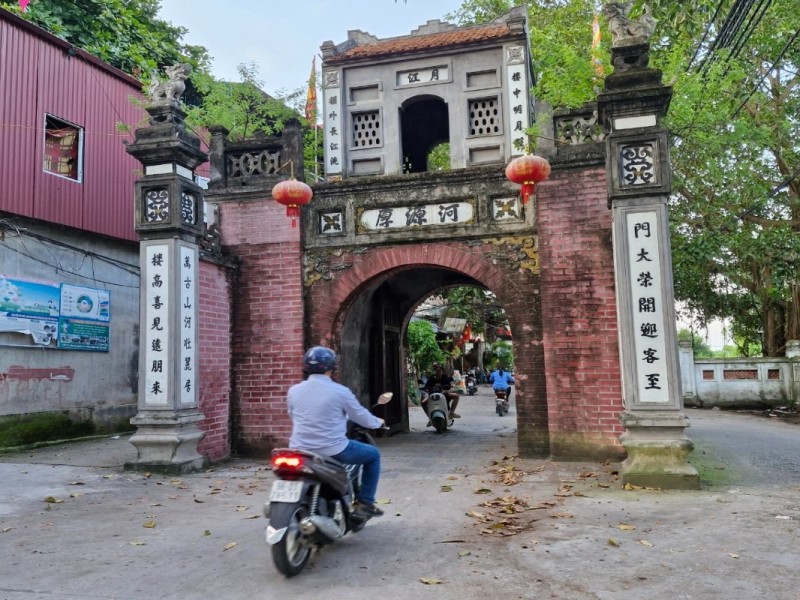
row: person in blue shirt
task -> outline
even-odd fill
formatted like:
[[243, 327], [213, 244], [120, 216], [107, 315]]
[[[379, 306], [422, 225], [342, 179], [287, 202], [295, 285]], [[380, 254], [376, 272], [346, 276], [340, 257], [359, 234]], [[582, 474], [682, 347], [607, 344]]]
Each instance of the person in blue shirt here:
[[490, 375], [489, 380], [494, 390], [501, 390], [506, 392], [506, 403], [510, 402], [511, 386], [514, 382], [513, 376], [501, 365]]
[[356, 511], [367, 516], [381, 516], [384, 512], [374, 504], [380, 473], [381, 454], [377, 447], [347, 438], [347, 424], [348, 420], [369, 429], [377, 429], [384, 426], [384, 420], [375, 416], [360, 403], [349, 388], [333, 381], [331, 377], [337, 366], [337, 357], [334, 351], [326, 347], [318, 346], [308, 350], [304, 356], [303, 369], [308, 375], [308, 379], [289, 388], [287, 399], [289, 413], [292, 420], [292, 430], [289, 442], [290, 447], [308, 451], [332, 458], [345, 464], [363, 464], [362, 484], [356, 503]]

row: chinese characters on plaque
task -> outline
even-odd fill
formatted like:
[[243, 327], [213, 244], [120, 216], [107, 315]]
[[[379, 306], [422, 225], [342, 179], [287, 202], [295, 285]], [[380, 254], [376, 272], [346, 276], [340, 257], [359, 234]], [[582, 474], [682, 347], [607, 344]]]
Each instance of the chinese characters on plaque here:
[[527, 70], [527, 63], [523, 46], [506, 47], [506, 73], [508, 129], [508, 137], [512, 156], [522, 155], [526, 153], [528, 141], [525, 131], [529, 126], [529, 86]]
[[342, 130], [343, 124], [344, 103], [342, 98], [339, 75], [337, 71], [325, 72], [323, 95], [323, 105], [321, 109], [323, 116], [325, 145], [324, 149], [325, 159], [325, 174], [334, 175], [342, 173], [344, 156], [343, 149], [343, 134]]
[[400, 71], [396, 73], [396, 86], [401, 87], [423, 84], [443, 82], [449, 81], [449, 67], [446, 65], [438, 65], [424, 68], [404, 71]]
[[182, 405], [194, 405], [196, 396], [197, 338], [197, 272], [198, 251], [196, 246], [180, 246], [180, 281], [179, 285], [180, 293], [180, 319], [178, 325], [180, 345], [180, 358], [177, 371], [177, 381], [180, 386], [180, 401]]
[[145, 330], [142, 334], [145, 355], [144, 370], [145, 387], [144, 391], [145, 403], [149, 405], [169, 405], [169, 372], [170, 352], [169, 341], [170, 295], [169, 291], [170, 261], [170, 249], [167, 244], [145, 245], [145, 259], [142, 272], [141, 284], [144, 289], [144, 322]]
[[630, 273], [634, 350], [639, 403], [670, 403], [667, 351], [665, 333], [665, 308], [663, 304], [661, 265], [659, 257], [658, 216], [655, 211], [627, 213], [628, 258]]
[[450, 203], [441, 203], [417, 206], [389, 207], [365, 210], [360, 217], [359, 224], [361, 228], [371, 231], [392, 230], [414, 227], [461, 224], [473, 221], [475, 213], [473, 204], [468, 202], [454, 202]]

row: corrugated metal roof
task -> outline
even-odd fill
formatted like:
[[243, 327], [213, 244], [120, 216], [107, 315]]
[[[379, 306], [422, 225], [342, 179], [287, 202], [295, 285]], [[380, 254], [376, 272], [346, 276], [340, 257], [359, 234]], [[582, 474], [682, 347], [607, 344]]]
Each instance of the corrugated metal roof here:
[[[143, 122], [146, 114], [131, 98], [143, 99], [140, 82], [84, 52], [69, 53], [70, 45], [4, 10], [0, 10], [0, 155], [0, 210], [118, 238], [136, 240], [133, 215], [134, 183], [141, 174], [141, 165], [125, 151], [124, 140], [132, 140], [135, 127]], [[75, 125], [83, 131], [83, 157], [82, 181], [76, 181], [44, 171], [44, 131], [47, 114]], [[132, 133], [120, 133], [118, 123], [124, 123]]]

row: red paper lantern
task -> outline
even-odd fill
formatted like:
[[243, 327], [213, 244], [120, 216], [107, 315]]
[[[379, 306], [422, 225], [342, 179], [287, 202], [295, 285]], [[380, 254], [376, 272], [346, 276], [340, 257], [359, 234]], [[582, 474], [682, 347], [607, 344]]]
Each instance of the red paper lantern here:
[[278, 202], [287, 207], [287, 217], [292, 218], [292, 227], [296, 227], [297, 219], [300, 215], [300, 207], [309, 203], [313, 196], [313, 192], [309, 186], [303, 182], [293, 179], [281, 181], [273, 187], [272, 194], [273, 198]]
[[506, 168], [506, 177], [514, 183], [522, 185], [521, 192], [523, 204], [527, 203], [535, 188], [535, 184], [546, 179], [550, 175], [551, 169], [549, 162], [545, 159], [539, 156], [531, 155], [524, 155], [513, 160]]

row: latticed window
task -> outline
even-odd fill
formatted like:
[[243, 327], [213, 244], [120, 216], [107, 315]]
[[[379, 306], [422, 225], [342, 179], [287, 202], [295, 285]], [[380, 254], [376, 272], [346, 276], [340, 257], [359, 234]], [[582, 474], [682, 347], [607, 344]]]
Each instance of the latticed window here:
[[469, 101], [470, 129], [470, 135], [479, 136], [498, 135], [502, 133], [501, 118], [498, 97], [473, 100]]
[[380, 146], [382, 142], [379, 111], [372, 111], [353, 114], [353, 149], [364, 148]]
[[82, 129], [76, 126], [51, 116], [47, 114], [45, 128], [44, 153], [43, 168], [46, 172], [80, 181], [81, 173]]

